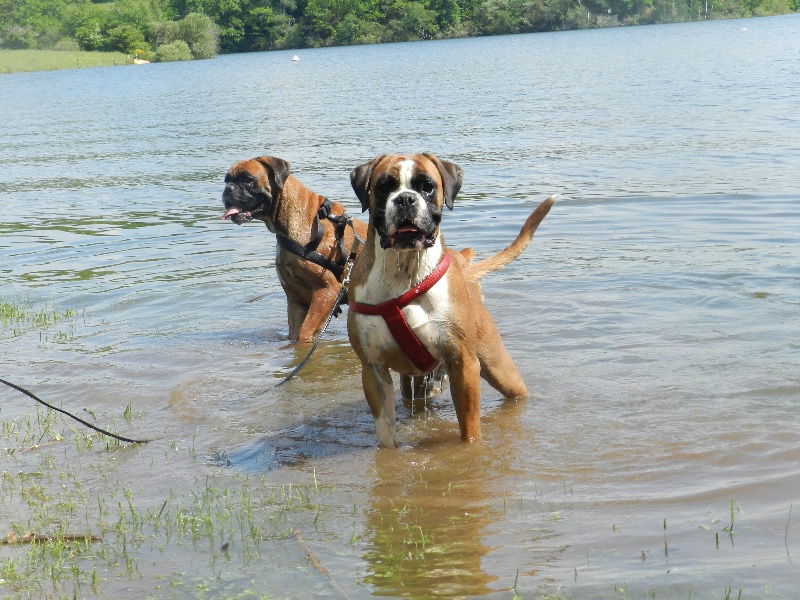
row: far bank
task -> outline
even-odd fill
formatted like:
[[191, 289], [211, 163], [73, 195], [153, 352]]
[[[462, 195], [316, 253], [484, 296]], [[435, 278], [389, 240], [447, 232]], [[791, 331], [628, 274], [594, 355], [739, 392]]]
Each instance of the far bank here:
[[132, 57], [120, 52], [70, 51], [42, 50], [12, 50], [2, 49], [0, 53], [0, 74], [83, 68], [132, 64]]

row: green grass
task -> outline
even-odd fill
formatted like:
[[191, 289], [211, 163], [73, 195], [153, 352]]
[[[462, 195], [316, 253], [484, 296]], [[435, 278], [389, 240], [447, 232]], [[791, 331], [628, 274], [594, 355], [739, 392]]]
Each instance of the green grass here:
[[57, 325], [67, 328], [67, 331], [58, 331], [53, 334], [53, 340], [60, 341], [70, 340], [74, 333], [75, 320], [79, 313], [73, 309], [60, 310], [55, 307], [36, 307], [28, 298], [6, 298], [0, 296], [0, 335], [7, 331], [13, 336], [18, 336], [28, 331], [36, 330], [43, 331]]
[[118, 52], [57, 51], [53, 50], [0, 50], [0, 74], [80, 68], [131, 64], [131, 59], [128, 55]]
[[[145, 556], [174, 556], [192, 547], [191, 554], [202, 552], [209, 556], [212, 564], [233, 560], [243, 568], [259, 560], [266, 544], [296, 544], [295, 520], [305, 522], [311, 531], [324, 507], [320, 505], [333, 491], [333, 487], [317, 483], [272, 485], [262, 477], [232, 477], [230, 486], [207, 476], [190, 489], [166, 490], [156, 504], [114, 475], [114, 459], [125, 455], [126, 449], [113, 440], [79, 429], [63, 436], [59, 431], [62, 421], [54, 411], [37, 408], [35, 416], [3, 421], [0, 433], [3, 465], [0, 471], [0, 560], [0, 597], [37, 598], [42, 590], [51, 590], [57, 598], [96, 597], [110, 583], [144, 578], [141, 561], [150, 575], [154, 569]], [[182, 578], [190, 575], [167, 571], [155, 575], [164, 579], [156, 588], [183, 585]], [[11, 539], [21, 539], [32, 532], [44, 536], [37, 543], [7, 543]], [[198, 584], [209, 591], [225, 582], [210, 581]], [[236, 597], [261, 599], [263, 594], [246, 592]]]

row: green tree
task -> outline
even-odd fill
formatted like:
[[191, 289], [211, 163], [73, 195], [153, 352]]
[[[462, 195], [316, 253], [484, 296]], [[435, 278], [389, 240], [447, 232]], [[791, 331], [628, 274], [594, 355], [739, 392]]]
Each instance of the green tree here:
[[249, 0], [184, 0], [187, 13], [198, 13], [206, 15], [212, 19], [218, 26], [218, 34], [221, 48], [226, 51], [240, 51], [245, 49], [245, 39], [246, 35], [245, 28], [248, 12], [253, 8], [253, 3]]
[[148, 45], [145, 41], [145, 36], [141, 29], [131, 24], [123, 24], [113, 28], [108, 31], [106, 36], [104, 45], [106, 50], [115, 50], [126, 53], [132, 53], [137, 49], [147, 49]]
[[395, 5], [392, 10], [397, 16], [387, 22], [387, 39], [391, 41], [405, 41], [434, 38], [438, 32], [438, 28], [436, 20], [437, 14], [433, 11], [428, 9], [420, 2], [405, 2], [400, 6]]
[[[152, 44], [156, 49], [166, 45], [172, 45], [177, 41], [182, 41], [190, 48], [190, 52], [193, 58], [200, 59], [211, 58], [218, 52], [219, 40], [217, 27], [210, 17], [197, 13], [191, 13], [179, 21], [158, 21], [150, 23], [148, 29], [148, 35]], [[174, 47], [167, 51], [174, 52]]]
[[292, 19], [290, 15], [270, 7], [254, 7], [249, 12], [245, 24], [245, 36], [242, 43], [243, 50], [270, 50], [280, 46], [292, 28]]
[[60, 37], [61, 23], [61, 16], [66, 6], [65, 0], [0, 0], [0, 46], [26, 48], [46, 46], [55, 42]]
[[165, 45], [180, 39], [180, 31], [178, 22], [169, 20], [171, 21], [154, 21], [148, 24], [148, 37], [154, 47]]
[[10, 25], [3, 30], [0, 34], [0, 47], [11, 49], [26, 49], [35, 47], [38, 35], [31, 26]]
[[77, 41], [83, 50], [96, 50], [101, 49], [106, 40], [105, 32], [110, 29], [109, 8], [86, 2], [67, 5], [62, 15], [63, 30], [66, 36], [73, 38]]
[[206, 15], [197, 13], [190, 13], [178, 22], [178, 28], [180, 39], [187, 43], [191, 51], [192, 57], [196, 59], [205, 59], [213, 57], [217, 54], [219, 46], [219, 41], [218, 28], [211, 18]]
[[506, 0], [486, 0], [477, 9], [473, 17], [479, 33], [489, 35], [494, 35], [506, 33], [515, 33], [519, 31], [521, 20], [513, 9], [519, 7]]

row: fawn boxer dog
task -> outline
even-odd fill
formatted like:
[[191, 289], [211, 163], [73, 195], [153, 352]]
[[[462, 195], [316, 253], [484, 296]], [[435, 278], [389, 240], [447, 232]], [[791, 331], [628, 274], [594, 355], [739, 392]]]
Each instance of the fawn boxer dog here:
[[529, 216], [516, 240], [498, 254], [471, 264], [474, 253], [470, 248], [459, 252], [447, 249], [439, 227], [445, 205], [450, 210], [462, 184], [462, 168], [429, 154], [381, 156], [351, 171], [351, 184], [364, 209], [371, 211], [365, 247], [352, 271], [349, 289], [348, 329], [350, 341], [362, 364], [362, 386], [373, 415], [379, 446], [397, 447], [393, 385], [390, 369], [416, 378], [442, 365], [448, 376], [462, 441], [469, 442], [480, 440], [480, 377], [508, 399], [526, 397], [526, 386], [483, 303], [479, 279], [513, 260], [528, 246], [535, 230], [554, 204], [554, 197], [548, 198]]
[[222, 218], [238, 224], [255, 219], [263, 221], [269, 230], [277, 236], [276, 270], [288, 302], [289, 340], [309, 343], [320, 333], [334, 305], [339, 292], [344, 265], [353, 246], [354, 234], [363, 240], [367, 233], [367, 223], [346, 216], [344, 207], [305, 187], [290, 173], [290, 163], [270, 155], [236, 162], [225, 175], [225, 187], [222, 198], [226, 211]]

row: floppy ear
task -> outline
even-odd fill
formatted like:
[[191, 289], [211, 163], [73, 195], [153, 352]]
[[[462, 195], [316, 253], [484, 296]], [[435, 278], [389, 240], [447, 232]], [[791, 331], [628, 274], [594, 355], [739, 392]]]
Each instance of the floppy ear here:
[[278, 189], [282, 189], [286, 179], [290, 172], [290, 163], [280, 158], [269, 156], [262, 156], [254, 159], [272, 171], [274, 179]]
[[381, 155], [372, 160], [355, 168], [350, 174], [351, 185], [361, 203], [363, 213], [368, 210], [370, 204], [369, 199], [370, 195], [369, 182], [376, 166], [386, 155]]
[[454, 200], [461, 188], [463, 180], [463, 170], [456, 164], [441, 160], [429, 153], [422, 154], [434, 163], [442, 178], [444, 193], [444, 202], [448, 209], [452, 210]]

